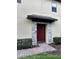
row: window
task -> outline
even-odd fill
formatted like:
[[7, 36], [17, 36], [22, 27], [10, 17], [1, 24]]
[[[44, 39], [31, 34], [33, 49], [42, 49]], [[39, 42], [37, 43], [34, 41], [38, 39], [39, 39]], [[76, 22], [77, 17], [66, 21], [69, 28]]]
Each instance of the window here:
[[52, 12], [57, 12], [57, 8], [56, 3], [52, 3]]
[[56, 7], [53, 7], [52, 5], [52, 12], [57, 12], [57, 11]]
[[18, 3], [21, 3], [21, 0], [17, 0]]

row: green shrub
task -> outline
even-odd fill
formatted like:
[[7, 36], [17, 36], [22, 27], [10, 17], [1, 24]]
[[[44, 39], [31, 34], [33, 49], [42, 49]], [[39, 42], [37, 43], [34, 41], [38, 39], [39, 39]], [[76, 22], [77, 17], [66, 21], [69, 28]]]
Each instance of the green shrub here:
[[32, 46], [32, 39], [18, 39], [17, 42], [17, 49], [19, 50], [20, 49], [31, 48]]
[[55, 44], [61, 44], [61, 37], [54, 37], [53, 40]]

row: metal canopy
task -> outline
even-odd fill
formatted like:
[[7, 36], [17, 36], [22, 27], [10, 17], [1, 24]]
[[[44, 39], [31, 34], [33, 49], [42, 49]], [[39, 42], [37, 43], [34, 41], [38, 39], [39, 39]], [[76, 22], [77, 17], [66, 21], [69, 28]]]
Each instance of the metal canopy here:
[[61, 0], [54, 0], [60, 2], [61, 4]]
[[29, 15], [28, 14], [27, 19], [37, 22], [44, 22], [51, 23], [55, 21], [56, 21], [58, 20], [51, 17], [38, 15]]

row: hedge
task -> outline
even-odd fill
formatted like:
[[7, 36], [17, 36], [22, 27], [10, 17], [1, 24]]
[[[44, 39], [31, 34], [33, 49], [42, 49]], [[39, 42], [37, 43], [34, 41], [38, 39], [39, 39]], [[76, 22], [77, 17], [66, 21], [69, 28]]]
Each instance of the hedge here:
[[61, 37], [54, 37], [53, 40], [55, 44], [61, 44]]
[[31, 48], [32, 46], [32, 39], [18, 39], [17, 42], [17, 50], [22, 49]]

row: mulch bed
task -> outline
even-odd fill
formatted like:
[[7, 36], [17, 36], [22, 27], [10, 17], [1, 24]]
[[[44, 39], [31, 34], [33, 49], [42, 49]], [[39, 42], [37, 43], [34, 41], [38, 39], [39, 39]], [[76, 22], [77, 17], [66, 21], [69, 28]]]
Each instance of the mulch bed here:
[[39, 45], [33, 45], [32, 48], [39, 47]]
[[61, 55], [61, 44], [56, 45], [54, 44], [48, 44], [51, 46], [57, 49], [56, 51], [50, 52], [52, 51], [46, 53], [56, 55]]

